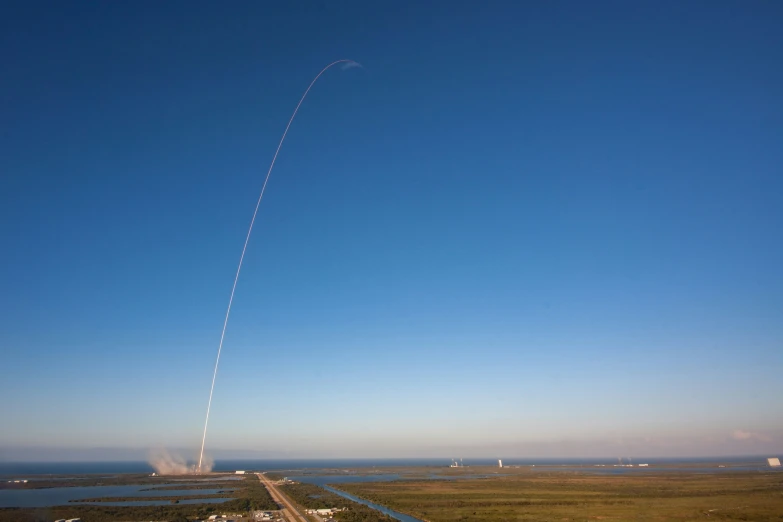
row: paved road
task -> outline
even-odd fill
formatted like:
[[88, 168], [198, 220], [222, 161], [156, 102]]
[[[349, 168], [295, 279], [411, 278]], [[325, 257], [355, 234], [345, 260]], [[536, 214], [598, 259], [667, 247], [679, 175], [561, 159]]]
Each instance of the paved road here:
[[308, 519], [301, 515], [294, 507], [287, 497], [281, 492], [277, 488], [264, 474], [258, 473], [259, 480], [265, 485], [274, 501], [281, 505], [283, 507], [282, 511], [285, 518], [292, 522], [309, 522]]

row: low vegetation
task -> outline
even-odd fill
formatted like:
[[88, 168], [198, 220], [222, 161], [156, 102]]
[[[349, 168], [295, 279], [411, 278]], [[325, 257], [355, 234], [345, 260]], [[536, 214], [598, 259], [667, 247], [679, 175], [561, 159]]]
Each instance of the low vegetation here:
[[318, 486], [304, 483], [294, 483], [277, 486], [280, 490], [292, 500], [306, 509], [314, 509], [340, 507], [347, 508], [334, 515], [337, 520], [345, 522], [395, 522], [395, 519], [364, 505], [347, 499], [324, 489]]
[[84, 475], [61, 476], [55, 475], [48, 476], [22, 483], [8, 482], [4, 480], [0, 481], [0, 489], [40, 489], [68, 487], [111, 486], [128, 485], [159, 484], [168, 480], [177, 479], [188, 479], [193, 480], [193, 476], [153, 477], [148, 474], [121, 474], [112, 476], [88, 474]]
[[553, 472], [542, 474], [510, 475], [479, 479], [376, 482], [341, 484], [335, 487], [371, 501], [431, 522], [558, 520], [693, 520], [699, 519], [720, 520], [783, 521], [783, 473], [755, 473], [687, 474], [674, 473], [647, 475], [597, 475], [582, 473]]
[[350, 501], [338, 495], [328, 491], [318, 486], [305, 483], [290, 483], [277, 486], [279, 490], [299, 505], [307, 509], [315, 509], [341, 507]]
[[[152, 520], [175, 522], [183, 522], [198, 519], [204, 519], [213, 514], [232, 513], [245, 513], [252, 510], [272, 510], [279, 509], [267, 490], [255, 475], [250, 475], [239, 481], [232, 481], [231, 485], [237, 489], [227, 494], [234, 499], [218, 504], [175, 504], [160, 506], [107, 506], [98, 504], [57, 506], [45, 508], [8, 508], [0, 509], [0, 522], [50, 522], [57, 519], [81, 518], [83, 522], [98, 522]], [[116, 497], [113, 501], [164, 500], [170, 497]], [[171, 497], [171, 499], [184, 499], [189, 497]], [[211, 497], [216, 495], [207, 495], [199, 498]]]

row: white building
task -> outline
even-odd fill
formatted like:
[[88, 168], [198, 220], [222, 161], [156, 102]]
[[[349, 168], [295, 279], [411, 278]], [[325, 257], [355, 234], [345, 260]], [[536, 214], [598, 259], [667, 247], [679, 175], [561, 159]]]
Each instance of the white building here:
[[641, 463], [637, 465], [640, 467], [647, 467], [650, 465], [646, 463]]
[[767, 461], [769, 466], [772, 467], [780, 467], [781, 465], [779, 458], [768, 458]]
[[324, 516], [330, 516], [338, 512], [343, 510], [343, 508], [321, 508], [317, 509], [310, 509], [306, 510], [306, 514], [312, 514]]
[[499, 468], [503, 468], [502, 460], [500, 459], [498, 460]]
[[241, 475], [245, 474], [245, 470], [238, 470], [234, 472], [236, 473], [234, 474]]

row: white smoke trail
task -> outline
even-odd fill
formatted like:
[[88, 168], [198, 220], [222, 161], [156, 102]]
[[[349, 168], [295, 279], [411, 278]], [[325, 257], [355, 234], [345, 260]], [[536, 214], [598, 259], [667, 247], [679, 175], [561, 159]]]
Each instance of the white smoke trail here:
[[178, 475], [195, 473], [200, 471], [207, 472], [211, 471], [213, 464], [211, 458], [207, 457], [202, 466], [197, 467], [195, 464], [189, 465], [186, 460], [179, 455], [172, 455], [164, 449], [158, 449], [150, 452], [149, 460], [148, 461], [158, 475]]
[[217, 355], [209, 397], [199, 461], [197, 468], [198, 473], [202, 471], [202, 463], [209, 416], [218, 366], [228, 320], [238, 279], [249, 240], [261, 201], [263, 197], [266, 187], [275, 163], [288, 131], [301, 105], [313, 86], [323, 73], [335, 65], [344, 63], [343, 68], [362, 67], [359, 63], [352, 60], [342, 59], [331, 63], [325, 67], [317, 74], [308, 87], [299, 101], [287, 125], [278, 145], [267, 173], [254, 211], [243, 247], [233, 285], [219, 343], [219, 347]]

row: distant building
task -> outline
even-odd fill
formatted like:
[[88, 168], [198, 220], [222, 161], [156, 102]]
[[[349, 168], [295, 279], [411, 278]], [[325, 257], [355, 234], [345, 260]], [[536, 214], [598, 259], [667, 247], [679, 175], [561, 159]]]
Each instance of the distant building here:
[[647, 467], [650, 465], [646, 463], [641, 463], [637, 465], [640, 467]]
[[236, 474], [240, 475], [245, 474], [245, 471], [243, 470], [239, 470], [235, 471], [235, 473]]
[[779, 458], [768, 458], [767, 461], [769, 466], [772, 467], [780, 467], [781, 465]]
[[330, 516], [338, 512], [343, 510], [345, 508], [321, 508], [317, 509], [307, 509], [306, 512], [307, 514], [311, 514], [323, 516]]
[[500, 459], [498, 460], [499, 468], [503, 468], [502, 460]]

